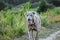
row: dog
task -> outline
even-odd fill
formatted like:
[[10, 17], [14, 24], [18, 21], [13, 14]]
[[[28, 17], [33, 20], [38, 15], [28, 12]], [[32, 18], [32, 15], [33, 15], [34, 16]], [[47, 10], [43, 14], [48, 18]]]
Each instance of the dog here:
[[[28, 11], [24, 13], [27, 23], [28, 29], [29, 40], [39, 40], [39, 34], [41, 26], [41, 19], [37, 12], [33, 11]], [[34, 32], [35, 32], [35, 33], [34, 34]]]

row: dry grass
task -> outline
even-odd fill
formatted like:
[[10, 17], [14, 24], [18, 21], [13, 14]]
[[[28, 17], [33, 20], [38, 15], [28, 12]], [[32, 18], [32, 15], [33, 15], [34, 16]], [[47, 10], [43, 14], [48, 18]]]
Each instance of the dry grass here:
[[54, 22], [60, 22], [60, 15], [56, 15], [54, 16], [50, 16], [48, 17], [50, 21], [51, 20]]

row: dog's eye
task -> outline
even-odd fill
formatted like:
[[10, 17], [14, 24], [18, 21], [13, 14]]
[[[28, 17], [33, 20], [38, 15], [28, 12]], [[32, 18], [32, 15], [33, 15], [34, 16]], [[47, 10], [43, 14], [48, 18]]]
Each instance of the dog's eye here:
[[35, 14], [34, 11], [33, 14]]

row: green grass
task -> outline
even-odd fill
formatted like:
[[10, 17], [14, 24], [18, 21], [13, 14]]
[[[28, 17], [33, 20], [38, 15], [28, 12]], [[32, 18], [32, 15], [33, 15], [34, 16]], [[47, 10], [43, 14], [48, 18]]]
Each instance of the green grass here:
[[[14, 10], [9, 9], [5, 10], [1, 10], [0, 13], [0, 33], [2, 36], [2, 40], [13, 40], [15, 36], [21, 36], [25, 34], [25, 32], [27, 32], [26, 26], [26, 22], [24, 14], [25, 11], [26, 13], [27, 9], [28, 11], [30, 7], [30, 3], [28, 2], [23, 6], [24, 7], [15, 13]], [[26, 7], [26, 5], [27, 5], [27, 6]]]

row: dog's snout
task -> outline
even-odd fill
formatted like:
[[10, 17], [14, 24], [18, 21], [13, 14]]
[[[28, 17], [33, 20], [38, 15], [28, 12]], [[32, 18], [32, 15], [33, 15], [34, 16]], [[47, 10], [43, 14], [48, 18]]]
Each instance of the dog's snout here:
[[30, 21], [30, 19], [27, 20]]

